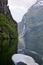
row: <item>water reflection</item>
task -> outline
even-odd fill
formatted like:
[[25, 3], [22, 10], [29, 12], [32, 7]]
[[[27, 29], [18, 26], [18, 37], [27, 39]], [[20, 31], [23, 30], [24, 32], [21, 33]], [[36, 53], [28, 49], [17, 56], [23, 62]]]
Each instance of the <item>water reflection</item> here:
[[17, 39], [1, 39], [0, 42], [0, 65], [5, 65], [10, 64], [11, 65], [12, 61], [11, 63], [11, 56], [15, 53], [17, 52]]

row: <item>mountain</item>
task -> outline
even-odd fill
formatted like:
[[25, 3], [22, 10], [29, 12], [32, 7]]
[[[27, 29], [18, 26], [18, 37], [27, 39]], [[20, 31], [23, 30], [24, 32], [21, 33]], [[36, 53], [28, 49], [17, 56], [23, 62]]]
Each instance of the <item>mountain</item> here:
[[[36, 2], [28, 11], [23, 17], [22, 21], [20, 23], [19, 28], [19, 32], [22, 33], [23, 33], [24, 24], [25, 25], [24, 37], [23, 35], [25, 44], [26, 49], [29, 49], [37, 52], [42, 55], [43, 55], [43, 7], [43, 2], [41, 2], [42, 3], [41, 5], [40, 2], [38, 2], [38, 3]], [[24, 23], [24, 22], [25, 22], [26, 23]]]
[[15, 53], [17, 53], [17, 48], [18, 38], [17, 25], [16, 21], [14, 20], [13, 19], [10, 12], [9, 7], [8, 9], [7, 2], [8, 4], [7, 0], [0, 0], [0, 65], [12, 65], [12, 63], [11, 56]]
[[[23, 18], [20, 24], [22, 24], [18, 27], [20, 28], [18, 29], [22, 31], [19, 33], [23, 33], [23, 29], [25, 24], [25, 30], [23, 35], [24, 43], [25, 47], [23, 51], [25, 52], [25, 54], [32, 56], [36, 61], [39, 65], [43, 65], [43, 58], [42, 60], [43, 56], [43, 5], [41, 5], [41, 4], [36, 2], [27, 12], [23, 17]], [[33, 52], [33, 54], [28, 51], [32, 51], [38, 53], [38, 55], [35, 55]], [[24, 19], [24, 17], [25, 17], [25, 18]], [[24, 22], [25, 22], [25, 23], [24, 24]], [[22, 27], [21, 28], [21, 26], [22, 26]], [[39, 59], [39, 57], [40, 57], [40, 58]]]
[[24, 35], [25, 48], [31, 50], [32, 50], [40, 54], [41, 55], [43, 55], [43, 6], [39, 4], [39, 6], [36, 2], [28, 11], [24, 16], [25, 16], [26, 20], [26, 30], [27, 28], [31, 30], [27, 30]]
[[[5, 39], [7, 37], [14, 38], [15, 37], [16, 39], [15, 34], [17, 31], [17, 25], [16, 21], [14, 21], [12, 17], [9, 9], [7, 5], [8, 4], [7, 0], [2, 1], [4, 0], [0, 0], [0, 38], [2, 35], [2, 37], [6, 36]], [[7, 36], [7, 35], [8, 35], [9, 36]]]

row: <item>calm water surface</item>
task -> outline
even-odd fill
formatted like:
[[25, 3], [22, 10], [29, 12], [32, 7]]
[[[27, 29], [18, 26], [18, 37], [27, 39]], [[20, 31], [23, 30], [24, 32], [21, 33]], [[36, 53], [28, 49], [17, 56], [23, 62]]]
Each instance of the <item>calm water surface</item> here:
[[13, 54], [17, 52], [17, 40], [15, 39], [1, 39], [0, 42], [0, 65], [8, 65], [6, 64], [10, 65], [9, 64], [11, 65], [12, 63], [12, 62], [11, 58]]

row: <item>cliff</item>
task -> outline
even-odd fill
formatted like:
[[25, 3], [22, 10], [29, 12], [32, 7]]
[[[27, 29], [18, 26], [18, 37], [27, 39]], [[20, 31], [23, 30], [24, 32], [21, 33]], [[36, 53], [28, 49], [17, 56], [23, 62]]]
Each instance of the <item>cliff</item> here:
[[17, 48], [18, 38], [17, 25], [16, 21], [14, 20], [13, 19], [11, 15], [10, 11], [7, 5], [8, 1], [7, 3], [7, 0], [0, 0], [0, 65], [12, 65], [11, 56], [15, 53], [17, 52]]
[[[17, 32], [17, 25], [16, 21], [14, 21], [12, 17], [8, 6], [7, 7], [8, 1], [6, 0], [0, 0], [0, 27], [0, 31], [3, 31], [1, 30], [2, 28], [2, 24], [1, 23], [5, 22], [4, 23], [6, 22], [4, 21], [3, 20], [4, 16], [6, 20], [7, 18], [9, 21], [7, 22], [12, 21], [10, 22], [15, 28]], [[1, 21], [2, 18], [2, 22]], [[10, 24], [9, 25], [10, 27]]]

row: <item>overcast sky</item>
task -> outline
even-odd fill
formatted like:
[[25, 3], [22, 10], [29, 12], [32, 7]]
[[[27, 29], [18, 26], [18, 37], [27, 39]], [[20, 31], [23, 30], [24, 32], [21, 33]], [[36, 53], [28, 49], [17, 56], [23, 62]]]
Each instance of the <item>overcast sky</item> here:
[[15, 19], [17, 22], [21, 22], [23, 16], [28, 10], [36, 1], [37, 0], [8, 0], [8, 5], [10, 9], [13, 19]]

